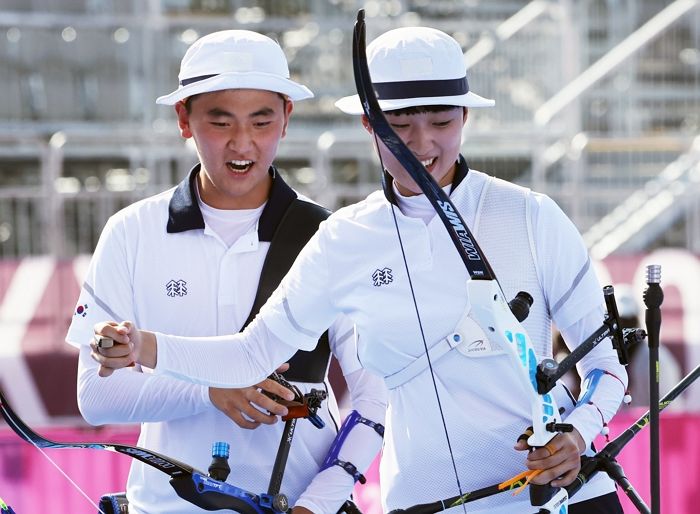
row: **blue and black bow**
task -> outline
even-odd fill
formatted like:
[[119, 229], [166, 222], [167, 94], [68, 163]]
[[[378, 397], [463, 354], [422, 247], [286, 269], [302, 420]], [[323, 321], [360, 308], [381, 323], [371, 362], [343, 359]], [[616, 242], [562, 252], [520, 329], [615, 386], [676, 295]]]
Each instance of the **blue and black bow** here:
[[[444, 225], [470, 276], [467, 287], [472, 309], [472, 315], [486, 334], [491, 334], [495, 343], [511, 355], [524, 389], [530, 397], [533, 429], [527, 443], [532, 447], [541, 447], [548, 443], [556, 434], [557, 429], [563, 428], [554, 399], [549, 393], [539, 394], [535, 377], [538, 361], [530, 340], [520, 323], [526, 317], [532, 298], [525, 292], [521, 292], [509, 305], [491, 267], [473, 235], [450, 199], [391, 127], [383, 113], [373, 87], [366, 57], [364, 10], [359, 10], [353, 36], [353, 66], [356, 88], [367, 119], [375, 134], [406, 170], [433, 206]], [[546, 512], [566, 512], [566, 492], [562, 489], [549, 488], [540, 498], [532, 500]], [[438, 393], [426, 340], [423, 334], [423, 340], [444, 430], [460, 495], [463, 493]], [[546, 486], [531, 489], [531, 497], [534, 490], [543, 491]], [[518, 312], [517, 320], [514, 311]]]

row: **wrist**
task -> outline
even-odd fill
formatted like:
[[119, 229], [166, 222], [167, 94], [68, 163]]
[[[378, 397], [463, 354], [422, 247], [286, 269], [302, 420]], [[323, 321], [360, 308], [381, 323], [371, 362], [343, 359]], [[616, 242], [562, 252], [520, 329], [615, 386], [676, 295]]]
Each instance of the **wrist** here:
[[141, 330], [140, 333], [140, 346], [137, 358], [138, 363], [149, 368], [154, 369], [157, 364], [157, 340], [155, 334], [152, 332]]
[[571, 435], [578, 448], [580, 455], [586, 452], [587, 446], [585, 441], [583, 437], [575, 427], [571, 433]]

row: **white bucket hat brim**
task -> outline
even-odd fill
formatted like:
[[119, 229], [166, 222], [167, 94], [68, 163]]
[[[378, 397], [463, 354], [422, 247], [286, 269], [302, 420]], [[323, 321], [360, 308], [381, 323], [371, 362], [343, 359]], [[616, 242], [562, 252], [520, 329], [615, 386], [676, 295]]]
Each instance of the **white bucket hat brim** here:
[[313, 94], [307, 87], [291, 80], [286, 58], [280, 46], [268, 36], [246, 30], [225, 30], [209, 34], [199, 39], [188, 48], [182, 60], [178, 77], [180, 84], [179, 88], [171, 93], [157, 98], [156, 103], [171, 105], [194, 95], [229, 89], [254, 89], [271, 91], [285, 95], [294, 101], [312, 98]]
[[305, 86], [280, 76], [259, 72], [230, 72], [209, 77], [180, 87], [172, 93], [157, 98], [156, 103], [168, 105], [173, 105], [182, 100], [194, 95], [229, 89], [252, 89], [265, 90], [280, 93], [287, 96], [291, 101], [296, 101], [313, 98], [314, 94]]
[[[494, 106], [496, 101], [479, 96], [470, 90], [466, 74], [466, 65], [463, 52], [458, 42], [444, 32], [429, 27], [404, 27], [386, 32], [367, 45], [367, 59], [373, 86], [377, 94], [380, 106], [383, 111], [430, 105], [450, 105], [477, 108]], [[359, 115], [364, 113], [358, 94], [340, 98], [335, 104], [343, 112], [353, 115]]]
[[[433, 105], [443, 105], [460, 106], [474, 108], [491, 107], [495, 105], [495, 100], [484, 98], [472, 92], [467, 92], [466, 94], [454, 96], [443, 96], [421, 97], [394, 99], [379, 99], [379, 104], [383, 112], [410, 107]], [[358, 94], [344, 97], [335, 102], [335, 106], [345, 113], [352, 115], [358, 115], [365, 114]]]

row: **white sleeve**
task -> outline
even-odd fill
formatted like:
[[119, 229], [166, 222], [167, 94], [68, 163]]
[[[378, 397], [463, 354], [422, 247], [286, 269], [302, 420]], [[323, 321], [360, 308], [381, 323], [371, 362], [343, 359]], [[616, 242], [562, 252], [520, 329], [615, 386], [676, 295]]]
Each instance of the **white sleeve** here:
[[329, 341], [332, 353], [336, 358], [345, 377], [362, 368], [362, 367], [357, 355], [357, 337], [355, 326], [351, 319], [342, 314], [329, 329]]
[[[588, 447], [608, 421], [614, 416], [620, 406], [627, 387], [627, 374], [625, 368], [620, 363], [609, 337], [600, 343], [577, 364], [577, 369], [580, 377], [584, 379], [596, 368], [607, 372], [601, 378], [588, 403], [577, 407], [573, 411], [566, 419], [566, 423], [571, 423], [580, 433]], [[602, 306], [592, 311], [571, 326], [561, 330], [562, 335], [568, 347], [572, 350], [576, 347], [601, 326], [604, 318], [604, 311]]]
[[[295, 505], [304, 507], [317, 514], [337, 512], [343, 502], [349, 498], [355, 484], [352, 476], [339, 466], [332, 466], [317, 474]], [[384, 426], [387, 401], [387, 393], [383, 379], [364, 369], [360, 369], [345, 375], [352, 402], [352, 406], [361, 416]], [[375, 430], [359, 422], [348, 434], [338, 456], [339, 460], [352, 463], [362, 474], [368, 469], [382, 446], [383, 439]]]
[[127, 253], [126, 234], [120, 215], [110, 217], [106, 224], [91, 260], [80, 294], [75, 312], [66, 337], [68, 343], [79, 348], [78, 379], [77, 385], [78, 405], [83, 416], [90, 424], [158, 422], [192, 415], [213, 407], [208, 397], [208, 388], [149, 373], [138, 372], [132, 369], [120, 370], [108, 378], [98, 377], [97, 364], [90, 357], [89, 344], [92, 340], [94, 324], [101, 321], [130, 319], [139, 322], [133, 303], [131, 258]]
[[225, 336], [201, 337], [176, 336], [156, 333], [157, 343], [157, 364], [154, 371], [193, 383], [224, 388], [237, 388], [250, 386], [259, 383], [289, 359], [299, 348], [277, 337], [265, 324], [259, 314], [246, 328], [243, 332]]
[[89, 346], [82, 346], [80, 350], [78, 370], [78, 405], [81, 413], [87, 422], [93, 425], [100, 425], [110, 423], [135, 423], [168, 421], [197, 414], [209, 408], [214, 408], [209, 398], [208, 387], [193, 384], [162, 375], [156, 375], [131, 368], [118, 370], [108, 377], [99, 377], [97, 373], [97, 363], [91, 359]]
[[[554, 201], [545, 195], [533, 194], [531, 206], [533, 225], [535, 231], [537, 272], [547, 299], [547, 305], [551, 316], [557, 327], [570, 327], [593, 309], [603, 304], [603, 293], [583, 240], [575, 226]], [[601, 317], [596, 328], [601, 325]]]
[[[532, 219], [536, 234], [538, 275], [545, 291], [551, 316], [571, 351], [602, 325], [604, 319], [603, 298], [602, 290], [584, 243], [577, 229], [555, 202], [545, 195], [533, 194]], [[627, 377], [625, 369], [618, 361], [616, 353], [608, 337], [578, 363], [577, 368], [580, 376], [584, 378], [596, 368], [607, 372], [600, 380], [597, 388], [591, 399], [591, 403], [575, 408], [565, 421], [574, 425], [588, 446], [619, 408], [627, 385]]]
[[316, 345], [320, 336], [341, 314], [333, 302], [329, 291], [331, 282], [321, 243], [324, 223], [300, 253], [289, 272], [261, 309], [259, 313], [243, 332], [234, 335], [200, 338], [174, 336], [157, 333], [157, 364], [155, 370], [192, 382], [219, 387], [244, 387], [258, 383], [288, 359], [298, 350], [312, 350]]
[[93, 328], [96, 323], [108, 320], [133, 320], [138, 324], [139, 320], [133, 304], [133, 284], [130, 258], [127, 254], [126, 235], [123, 223], [118, 215], [114, 215], [106, 223], [91, 259], [89, 267], [83, 283], [66, 339], [69, 344], [79, 348], [83, 345], [89, 345], [93, 337]]

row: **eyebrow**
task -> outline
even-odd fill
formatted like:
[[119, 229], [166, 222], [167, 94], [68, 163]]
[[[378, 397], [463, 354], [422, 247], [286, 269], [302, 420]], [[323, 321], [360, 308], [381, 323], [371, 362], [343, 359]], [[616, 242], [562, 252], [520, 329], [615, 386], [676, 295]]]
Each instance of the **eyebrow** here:
[[269, 107], [264, 107], [250, 114], [250, 117], [267, 116], [274, 114], [275, 110]]
[[[227, 117], [231, 118], [236, 117], [227, 110], [215, 107], [206, 112], [209, 116], [218, 117]], [[274, 114], [275, 111], [269, 107], [264, 107], [260, 109], [249, 114], [248, 117], [255, 117], [268, 116]]]

